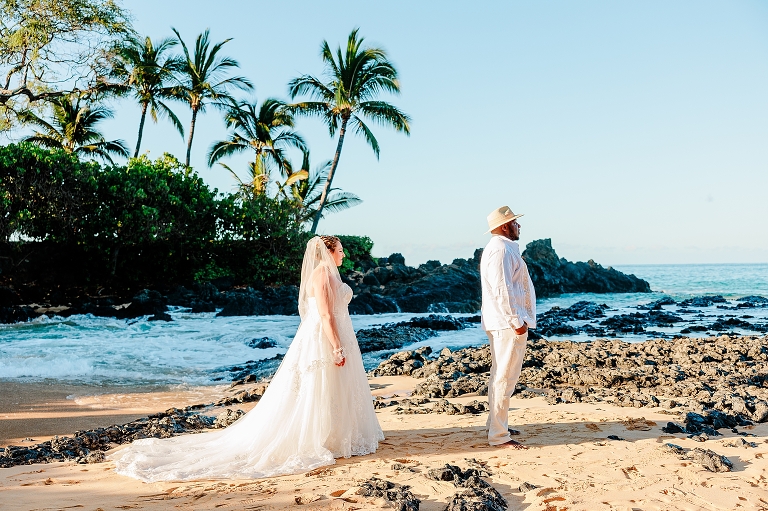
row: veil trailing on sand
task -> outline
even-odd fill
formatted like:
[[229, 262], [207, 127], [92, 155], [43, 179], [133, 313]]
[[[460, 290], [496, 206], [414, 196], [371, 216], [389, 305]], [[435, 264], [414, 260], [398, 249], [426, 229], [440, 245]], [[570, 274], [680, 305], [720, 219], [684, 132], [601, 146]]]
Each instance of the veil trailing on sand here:
[[320, 236], [315, 236], [308, 242], [303, 261], [298, 304], [300, 317], [304, 320], [310, 307], [310, 298], [316, 298], [318, 305], [323, 304], [327, 306], [328, 310], [333, 311], [336, 300], [336, 295], [341, 282], [340, 274], [331, 253]]

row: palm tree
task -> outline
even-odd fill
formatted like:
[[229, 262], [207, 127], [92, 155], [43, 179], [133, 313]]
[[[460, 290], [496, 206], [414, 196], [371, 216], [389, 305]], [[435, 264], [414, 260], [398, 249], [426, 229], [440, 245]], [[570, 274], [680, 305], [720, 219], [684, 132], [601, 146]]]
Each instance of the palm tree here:
[[214, 143], [208, 152], [208, 163], [209, 167], [222, 158], [248, 150], [253, 150], [255, 155], [251, 171], [252, 176], [263, 176], [268, 182], [272, 168], [276, 167], [284, 177], [289, 177], [292, 172], [290, 162], [285, 154], [287, 148], [296, 148], [307, 154], [307, 146], [302, 137], [292, 129], [295, 121], [283, 101], [271, 98], [264, 101], [261, 105], [245, 101], [238, 103], [232, 102], [228, 109], [226, 120], [227, 125], [232, 131], [228, 139]]
[[111, 154], [128, 158], [130, 152], [123, 140], [106, 141], [96, 127], [99, 122], [113, 117], [113, 111], [101, 105], [92, 106], [88, 103], [81, 106], [81, 99], [79, 95], [73, 103], [72, 96], [62, 96], [50, 100], [53, 112], [52, 120], [48, 122], [30, 111], [22, 112], [21, 117], [24, 122], [42, 129], [24, 140], [44, 147], [62, 149], [70, 153], [98, 158], [113, 163]]
[[134, 157], [138, 157], [141, 145], [146, 116], [148, 109], [153, 122], [158, 123], [158, 114], [168, 117], [181, 136], [184, 137], [184, 130], [177, 116], [162, 100], [174, 98], [174, 90], [172, 86], [174, 80], [174, 74], [178, 68], [179, 61], [167, 53], [179, 42], [169, 38], [161, 40], [156, 46], [148, 36], [143, 40], [131, 36], [126, 42], [118, 45], [115, 49], [116, 55], [113, 64], [112, 74], [124, 80], [127, 88], [133, 91], [134, 97], [141, 106], [141, 115]]
[[226, 56], [218, 56], [221, 49], [231, 38], [215, 44], [211, 47], [209, 40], [209, 29], [197, 36], [193, 56], [189, 52], [177, 29], [173, 28], [184, 54], [180, 64], [178, 76], [181, 84], [174, 88], [174, 94], [176, 98], [183, 101], [189, 105], [192, 111], [192, 117], [189, 131], [185, 164], [189, 166], [192, 145], [196, 121], [198, 113], [204, 112], [209, 102], [216, 108], [225, 109], [233, 100], [230, 92], [234, 89], [249, 90], [254, 87], [248, 79], [239, 76], [227, 77], [228, 71], [239, 66], [238, 61]]
[[389, 103], [375, 99], [381, 91], [399, 95], [400, 87], [396, 71], [383, 49], [362, 46], [363, 38], [358, 38], [358, 29], [353, 29], [348, 40], [345, 54], [339, 46], [335, 57], [326, 40], [321, 44], [321, 55], [329, 80], [325, 83], [312, 75], [304, 75], [289, 82], [289, 93], [292, 99], [305, 93], [317, 101], [307, 101], [294, 104], [292, 108], [296, 113], [323, 118], [332, 137], [339, 131], [337, 147], [319, 202], [311, 231], [315, 232], [325, 207], [338, 164], [348, 124], [367, 141], [378, 159], [380, 150], [377, 140], [361, 117], [366, 117], [380, 124], [390, 126], [399, 131], [410, 134], [410, 117]]
[[[316, 221], [318, 212], [322, 215], [342, 211], [362, 203], [361, 199], [354, 194], [335, 188], [327, 188], [329, 170], [332, 166], [332, 161], [327, 161], [316, 167], [313, 171], [309, 171], [309, 159], [305, 156], [301, 171], [295, 173], [296, 179], [292, 182], [286, 181], [285, 185], [290, 185], [291, 196], [299, 203], [298, 218], [300, 222]], [[324, 208], [320, 211], [322, 197], [325, 196]], [[281, 186], [280, 191], [285, 195], [285, 186]]]
[[218, 163], [223, 167], [230, 172], [237, 182], [237, 187], [241, 195], [246, 196], [258, 196], [266, 193], [269, 182], [269, 176], [264, 173], [264, 169], [256, 165], [256, 162], [249, 162], [248, 168], [250, 179], [244, 182], [237, 173], [227, 165], [223, 163]]

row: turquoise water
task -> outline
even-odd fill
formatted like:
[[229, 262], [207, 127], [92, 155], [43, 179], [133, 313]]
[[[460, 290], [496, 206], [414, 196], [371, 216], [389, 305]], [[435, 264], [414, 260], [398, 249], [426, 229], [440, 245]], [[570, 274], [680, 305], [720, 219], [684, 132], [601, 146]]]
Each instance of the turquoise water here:
[[768, 263], [764, 264], [708, 264], [686, 265], [639, 265], [615, 266], [614, 268], [625, 273], [633, 274], [649, 282], [653, 291], [665, 293], [674, 298], [687, 298], [693, 296], [709, 294], [720, 294], [727, 298], [754, 295], [768, 296]]
[[[131, 385], [148, 386], [174, 384], [204, 385], [213, 384], [229, 374], [227, 370], [231, 366], [284, 353], [290, 344], [299, 322], [297, 316], [276, 316], [217, 318], [214, 313], [193, 314], [179, 308], [171, 312], [174, 322], [126, 321], [87, 315], [65, 318], [41, 318], [29, 323], [0, 326], [0, 381], [52, 381], [106, 385]], [[609, 305], [609, 315], [637, 312], [637, 306], [668, 296], [679, 300], [699, 295], [718, 294], [730, 299], [751, 295], [768, 296], [768, 264], [746, 265], [653, 265], [621, 266], [616, 269], [648, 280], [654, 292], [649, 294], [571, 294], [537, 301], [539, 314], [554, 306], [566, 307], [581, 299]], [[436, 351], [444, 347], [457, 348], [485, 343], [488, 339], [480, 328], [470, 328], [462, 331], [448, 332], [410, 347], [429, 345]], [[713, 306], [701, 308], [699, 321], [703, 324], [711, 323], [715, 317], [749, 318], [750, 322], [768, 323], [768, 308], [737, 310], [731, 301], [727, 310]], [[353, 316], [355, 329], [406, 320], [418, 314], [384, 314], [373, 316]], [[249, 347], [250, 341], [268, 336], [278, 344], [275, 348], [257, 349]], [[366, 366], [375, 367], [383, 354], [365, 355]], [[643, 342], [647, 335], [621, 337], [628, 342]], [[568, 338], [578, 341], [590, 340], [586, 334], [581, 334]], [[654, 328], [664, 334], [675, 335], [675, 329]], [[668, 311], [676, 313], [676, 306], [669, 306]]]

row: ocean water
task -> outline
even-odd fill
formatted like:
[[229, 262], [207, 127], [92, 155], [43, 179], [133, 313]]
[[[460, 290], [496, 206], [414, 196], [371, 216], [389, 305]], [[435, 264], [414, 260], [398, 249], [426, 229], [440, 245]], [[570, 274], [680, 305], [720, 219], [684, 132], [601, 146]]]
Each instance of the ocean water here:
[[707, 264], [685, 265], [678, 264], [670, 265], [629, 265], [615, 266], [616, 269], [624, 273], [633, 274], [648, 281], [653, 291], [663, 293], [676, 299], [681, 299], [704, 295], [721, 295], [727, 298], [736, 298], [751, 295], [759, 295], [768, 297], [768, 263], [762, 264]]
[[[28, 323], [0, 326], [0, 381], [81, 383], [90, 385], [121, 386], [207, 385], [221, 383], [229, 374], [230, 367], [250, 361], [265, 359], [286, 351], [299, 324], [297, 316], [226, 317], [217, 319], [214, 313], [192, 314], [181, 308], [170, 312], [174, 322], [148, 322], [143, 319], [126, 321], [85, 315], [66, 318], [40, 318]], [[703, 295], [718, 294], [732, 300], [749, 295], [768, 296], [768, 264], [748, 265], [657, 265], [616, 267], [621, 271], [634, 274], [649, 281], [654, 292], [649, 294], [572, 294], [541, 300], [536, 304], [540, 314], [554, 306], [566, 307], [580, 300], [587, 300], [608, 305], [610, 314], [637, 312], [637, 306], [668, 296], [678, 300]], [[437, 352], [445, 346], [452, 349], [487, 343], [485, 333], [478, 327], [461, 331], [449, 332], [405, 348], [429, 345]], [[711, 306], [696, 311], [694, 322], [711, 323], [714, 317], [750, 317], [749, 322], [768, 322], [768, 309], [724, 310]], [[406, 320], [422, 314], [384, 314], [371, 316], [352, 316], [356, 329]], [[364, 360], [367, 368], [374, 367], [391, 352], [366, 354]], [[266, 336], [278, 343], [275, 348], [255, 349], [248, 345]], [[648, 336], [624, 336], [628, 342], [642, 342]], [[580, 341], [590, 340], [585, 334], [562, 338]], [[661, 333], [674, 334], [674, 328], [657, 328]], [[677, 308], [671, 305], [668, 310], [675, 313]]]

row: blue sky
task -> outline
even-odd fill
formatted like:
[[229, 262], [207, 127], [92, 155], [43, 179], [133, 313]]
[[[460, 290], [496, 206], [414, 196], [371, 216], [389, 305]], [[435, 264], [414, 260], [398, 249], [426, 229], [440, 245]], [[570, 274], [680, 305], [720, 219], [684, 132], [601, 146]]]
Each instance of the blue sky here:
[[[240, 61], [242, 74], [255, 83], [255, 98], [286, 97], [286, 82], [302, 73], [321, 74], [319, 47], [324, 38], [335, 48], [357, 26], [368, 42], [385, 48], [401, 74], [402, 96], [389, 99], [414, 118], [410, 138], [381, 127], [374, 129], [382, 147], [379, 161], [361, 139], [347, 139], [334, 185], [362, 197], [364, 204], [323, 220], [321, 232], [368, 235], [374, 240], [376, 256], [401, 251], [409, 264], [466, 257], [487, 242], [485, 215], [504, 204], [523, 214], [521, 243], [549, 237], [560, 256], [573, 260], [593, 259], [605, 265], [664, 263], [768, 262], [768, 3], [756, 1], [684, 1], [334, 2], [159, 1], [133, 0], [126, 2], [138, 32], [156, 38], [170, 36], [173, 25], [189, 44], [208, 27], [215, 42], [232, 36], [224, 52]], [[229, 191], [235, 182], [223, 168], [206, 168], [205, 155], [212, 142], [227, 136], [220, 116], [212, 111], [199, 121], [191, 163], [210, 185]], [[166, 121], [148, 125], [142, 149], [156, 157], [166, 150], [183, 159], [185, 143]], [[140, 109], [127, 100], [116, 103], [117, 117], [103, 126], [107, 135], [134, 144]], [[317, 119], [301, 119], [297, 127], [310, 144], [314, 164], [332, 158], [335, 142]], [[175, 109], [186, 126], [190, 113], [180, 104]], [[227, 162], [236, 168], [245, 168], [245, 158]]]

